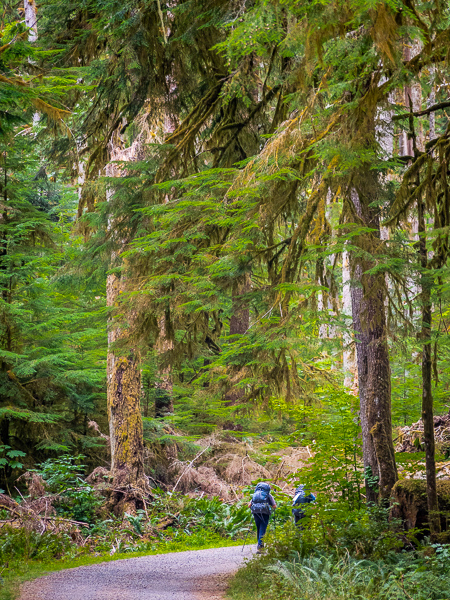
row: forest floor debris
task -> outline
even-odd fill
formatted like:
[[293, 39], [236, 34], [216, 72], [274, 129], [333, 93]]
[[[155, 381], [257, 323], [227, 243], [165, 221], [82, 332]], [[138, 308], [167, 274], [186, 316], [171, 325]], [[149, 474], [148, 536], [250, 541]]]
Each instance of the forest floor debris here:
[[57, 494], [47, 494], [40, 497], [34, 497], [22, 498], [22, 502], [18, 502], [5, 494], [0, 494], [0, 509], [8, 513], [9, 517], [0, 521], [0, 527], [7, 529], [23, 529], [36, 532], [40, 535], [46, 532], [50, 532], [54, 534], [69, 534], [74, 542], [81, 543], [82, 539], [80, 532], [80, 527], [89, 527], [88, 523], [69, 518], [65, 518], [58, 515], [54, 507], [54, 503], [60, 498]]
[[289, 485], [293, 474], [297, 472], [314, 456], [309, 447], [288, 447], [275, 452], [264, 452], [265, 446], [264, 441], [252, 445], [234, 440], [224, 439], [217, 436], [210, 436], [197, 441], [201, 451], [190, 461], [173, 460], [171, 466], [171, 478], [174, 483], [172, 491], [180, 491], [192, 495], [213, 497], [217, 496], [226, 501], [241, 499], [245, 489], [255, 481], [265, 479], [276, 483], [283, 489]]
[[[396, 442], [395, 451], [399, 453], [402, 452], [419, 452], [423, 450], [424, 440], [424, 429], [422, 419], [419, 419], [418, 421], [409, 426], [399, 427]], [[434, 429], [436, 449], [439, 453], [446, 454], [450, 453], [450, 410], [446, 414], [434, 416]]]

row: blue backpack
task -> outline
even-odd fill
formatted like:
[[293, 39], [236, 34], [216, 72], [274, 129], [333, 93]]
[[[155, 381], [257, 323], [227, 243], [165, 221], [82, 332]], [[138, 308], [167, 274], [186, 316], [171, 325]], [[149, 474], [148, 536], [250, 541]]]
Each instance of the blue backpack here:
[[269, 503], [270, 485], [266, 483], [259, 483], [256, 487], [254, 493], [252, 497], [251, 506], [251, 512], [254, 514], [271, 514], [271, 506]]
[[301, 510], [300, 505], [313, 502], [317, 499], [314, 494], [310, 493], [306, 496], [305, 489], [305, 485], [299, 485], [295, 491], [295, 494], [293, 499], [292, 510], [293, 514], [301, 517], [305, 516], [303, 510]]

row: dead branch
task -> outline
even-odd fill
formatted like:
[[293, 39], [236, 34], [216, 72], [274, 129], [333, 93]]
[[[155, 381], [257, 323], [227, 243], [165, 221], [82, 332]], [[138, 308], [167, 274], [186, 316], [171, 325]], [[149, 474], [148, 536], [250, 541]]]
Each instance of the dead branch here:
[[182, 478], [185, 474], [191, 467], [196, 460], [208, 449], [210, 448], [210, 445], [209, 445], [205, 448], [195, 456], [193, 460], [189, 463], [185, 470], [183, 471], [172, 490], [172, 493], [174, 493], [176, 489]]

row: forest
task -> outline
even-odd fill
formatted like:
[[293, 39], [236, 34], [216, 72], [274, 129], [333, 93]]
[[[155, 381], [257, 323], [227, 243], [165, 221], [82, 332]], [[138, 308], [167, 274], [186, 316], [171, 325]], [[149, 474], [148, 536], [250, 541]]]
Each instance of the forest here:
[[[305, 598], [442, 600], [450, 597], [450, 316], [450, 4], [443, 0], [1, 0], [0, 17], [0, 600], [17, 598], [17, 583], [52, 569], [133, 555], [253, 543], [252, 516], [247, 506], [256, 482], [269, 481], [277, 502], [277, 529], [269, 525], [265, 552], [240, 569], [227, 593], [236, 600]], [[291, 515], [292, 493], [299, 482], [313, 490], [318, 500], [307, 507], [304, 527], [294, 528]]]

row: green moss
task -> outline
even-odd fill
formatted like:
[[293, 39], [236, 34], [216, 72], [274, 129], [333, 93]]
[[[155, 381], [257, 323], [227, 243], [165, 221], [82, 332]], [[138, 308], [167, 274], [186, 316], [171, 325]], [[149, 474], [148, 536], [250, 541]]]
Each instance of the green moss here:
[[[392, 491], [395, 502], [392, 507], [391, 516], [400, 519], [405, 525], [408, 530], [415, 527], [427, 531], [429, 526], [426, 481], [424, 480], [405, 479], [397, 482]], [[437, 480], [437, 490], [442, 532], [449, 531], [448, 515], [450, 515], [450, 480]]]
[[[408, 479], [398, 480], [393, 489], [394, 496], [400, 493], [413, 495], [418, 501], [427, 501], [426, 480]], [[444, 503], [450, 505], [450, 480], [437, 480], [437, 489], [439, 501]]]
[[442, 480], [437, 482], [437, 488], [439, 499], [441, 499], [450, 504], [450, 480], [446, 480], [444, 481]]
[[[425, 452], [396, 452], [395, 455], [396, 462], [399, 464], [410, 464], [410, 463], [414, 464], [425, 461]], [[435, 460], [436, 458], [436, 462], [442, 462], [446, 460], [444, 454], [440, 453], [436, 453]]]
[[426, 482], [422, 480], [408, 479], [400, 480], [395, 484], [393, 490], [394, 494], [401, 493], [411, 494], [418, 498], [426, 497]]

